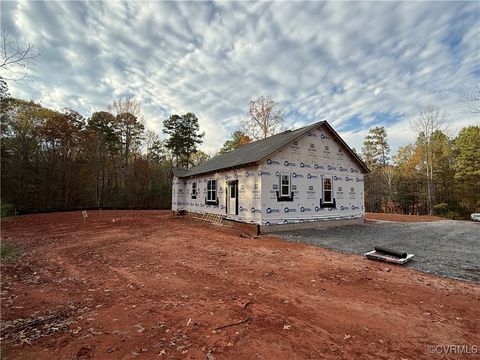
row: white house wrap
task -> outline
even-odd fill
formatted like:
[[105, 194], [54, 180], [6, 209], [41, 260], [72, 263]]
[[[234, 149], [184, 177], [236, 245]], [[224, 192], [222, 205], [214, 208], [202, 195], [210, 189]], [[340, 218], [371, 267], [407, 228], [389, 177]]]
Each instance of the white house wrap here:
[[326, 121], [324, 121], [293, 131], [289, 131], [243, 146], [238, 149], [216, 157], [190, 170], [173, 169], [172, 210], [199, 213], [212, 213], [219, 214], [228, 219], [260, 225], [265, 232], [284, 228], [288, 224], [302, 223], [302, 227], [326, 221], [350, 222], [354, 219], [363, 220], [364, 214], [364, 176], [369, 170]]

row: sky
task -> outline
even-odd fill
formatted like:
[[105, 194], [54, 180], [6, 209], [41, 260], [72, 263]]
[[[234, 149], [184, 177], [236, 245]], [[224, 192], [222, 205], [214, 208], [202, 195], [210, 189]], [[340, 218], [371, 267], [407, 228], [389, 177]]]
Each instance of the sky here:
[[359, 150], [370, 127], [385, 126], [392, 151], [416, 139], [410, 125], [424, 105], [434, 104], [449, 113], [447, 134], [454, 137], [462, 127], [480, 123], [479, 115], [469, 112], [465, 97], [480, 81], [480, 2], [154, 2], [57, 2], [9, 2], [1, 0], [1, 28], [20, 43], [32, 43], [40, 53], [26, 80], [9, 84], [12, 96], [35, 101], [53, 109], [73, 108], [87, 117], [93, 112], [104, 110], [115, 98], [132, 97], [140, 102], [146, 115], [146, 127], [161, 134], [163, 120], [173, 113], [195, 112], [199, 119], [201, 131], [206, 131], [202, 151], [214, 153], [247, 116], [249, 100], [268, 94], [286, 110], [285, 122], [288, 128], [295, 128], [326, 119], [351, 146]]

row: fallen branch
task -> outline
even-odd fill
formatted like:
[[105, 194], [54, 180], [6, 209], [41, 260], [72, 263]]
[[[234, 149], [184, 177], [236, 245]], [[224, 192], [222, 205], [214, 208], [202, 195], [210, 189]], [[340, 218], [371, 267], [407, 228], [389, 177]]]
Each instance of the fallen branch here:
[[249, 301], [245, 303], [243, 307], [245, 309], [250, 305], [252, 304], [252, 301]]
[[215, 331], [223, 329], [229, 327], [243, 324], [244, 323], [250, 323], [252, 320], [252, 318], [250, 317], [245, 318], [245, 319], [238, 322], [225, 325], [218, 327], [214, 329]]

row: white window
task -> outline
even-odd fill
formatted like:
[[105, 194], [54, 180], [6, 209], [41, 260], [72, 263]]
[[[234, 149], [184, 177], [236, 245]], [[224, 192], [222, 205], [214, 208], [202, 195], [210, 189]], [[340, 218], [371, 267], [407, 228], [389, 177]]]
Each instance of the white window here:
[[281, 196], [290, 196], [290, 175], [286, 175], [282, 174], [281, 176], [280, 193]]
[[195, 181], [193, 184], [192, 182], [192, 186], [191, 197], [192, 199], [196, 199], [197, 197], [197, 184]]
[[207, 202], [216, 202], [217, 198], [217, 193], [216, 188], [217, 190], [217, 184], [216, 180], [208, 180], [207, 183]]
[[332, 203], [332, 182], [331, 178], [324, 178], [323, 181], [323, 202], [326, 203]]

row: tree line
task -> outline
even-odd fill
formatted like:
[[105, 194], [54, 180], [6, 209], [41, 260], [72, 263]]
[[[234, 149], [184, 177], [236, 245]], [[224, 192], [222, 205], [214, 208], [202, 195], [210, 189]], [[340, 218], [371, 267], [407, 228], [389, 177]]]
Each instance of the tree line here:
[[[73, 109], [52, 110], [33, 102], [10, 97], [6, 83], [1, 80], [1, 174], [2, 204], [9, 203], [19, 212], [88, 208], [171, 208], [171, 167], [188, 169], [209, 159], [209, 155], [199, 150], [205, 133], [200, 132], [199, 121], [195, 114], [188, 112], [182, 115], [174, 114], [163, 121], [164, 141], [156, 133], [145, 128], [145, 119], [139, 103], [131, 99], [119, 99], [102, 111], [94, 112], [87, 119]], [[437, 214], [459, 219], [480, 208], [480, 126], [465, 127], [454, 139], [447, 136], [443, 127], [446, 115], [433, 105], [422, 110], [412, 127], [418, 135], [415, 142], [401, 147], [391, 156], [386, 130], [382, 127], [371, 128], [366, 138], [360, 156], [371, 170], [365, 181], [366, 211], [414, 214]], [[222, 154], [249, 143], [285, 130], [284, 117], [285, 111], [269, 97], [263, 96], [249, 103], [248, 117], [223, 145], [216, 154]]]
[[452, 138], [445, 133], [445, 123], [447, 114], [435, 106], [426, 106], [420, 113], [417, 119], [412, 124], [412, 128], [417, 134], [416, 142], [400, 147], [394, 156], [390, 156], [390, 148], [385, 127], [373, 127], [365, 138], [361, 156], [371, 170], [365, 181], [366, 211], [375, 212], [391, 212], [407, 214], [426, 214], [446, 216], [455, 219], [468, 218], [470, 213], [480, 211], [480, 126], [470, 126], [462, 128], [457, 136]]
[[[145, 118], [139, 103], [132, 99], [120, 99], [112, 103], [107, 109], [92, 113], [88, 119], [73, 109], [52, 110], [34, 102], [10, 97], [6, 81], [0, 78], [1, 161], [1, 190], [2, 208], [8, 204], [16, 213], [84, 208], [171, 208], [171, 167], [188, 169], [209, 159], [209, 155], [197, 148], [203, 143], [204, 133], [200, 132], [199, 120], [194, 113], [188, 112], [182, 115], [173, 114], [163, 121], [164, 141], [156, 133], [145, 128]], [[250, 130], [255, 134], [251, 137], [239, 130], [235, 132], [218, 152], [220, 154], [233, 150], [256, 139], [268, 136], [283, 128], [283, 116], [275, 107], [279, 106], [268, 97], [261, 97], [248, 105], [259, 123], [255, 125], [250, 124]]]
[[[196, 116], [190, 112], [183, 116], [173, 115], [169, 118], [181, 118], [181, 131], [173, 132], [167, 140], [161, 140], [158, 134], [145, 128], [145, 120], [139, 104], [131, 99], [121, 99], [112, 103], [106, 110], [92, 113], [90, 117], [85, 118], [75, 110], [69, 109], [58, 111], [46, 108], [34, 102], [10, 97], [7, 88], [3, 86], [0, 102], [1, 130], [1, 175], [2, 205], [8, 204], [19, 213], [23, 212], [85, 208], [171, 208], [171, 168], [176, 163], [187, 161], [191, 166], [207, 157], [196, 148], [202, 141]], [[182, 141], [187, 143], [179, 156], [171, 140], [182, 135]], [[169, 133], [169, 122], [167, 118], [165, 132]]]

